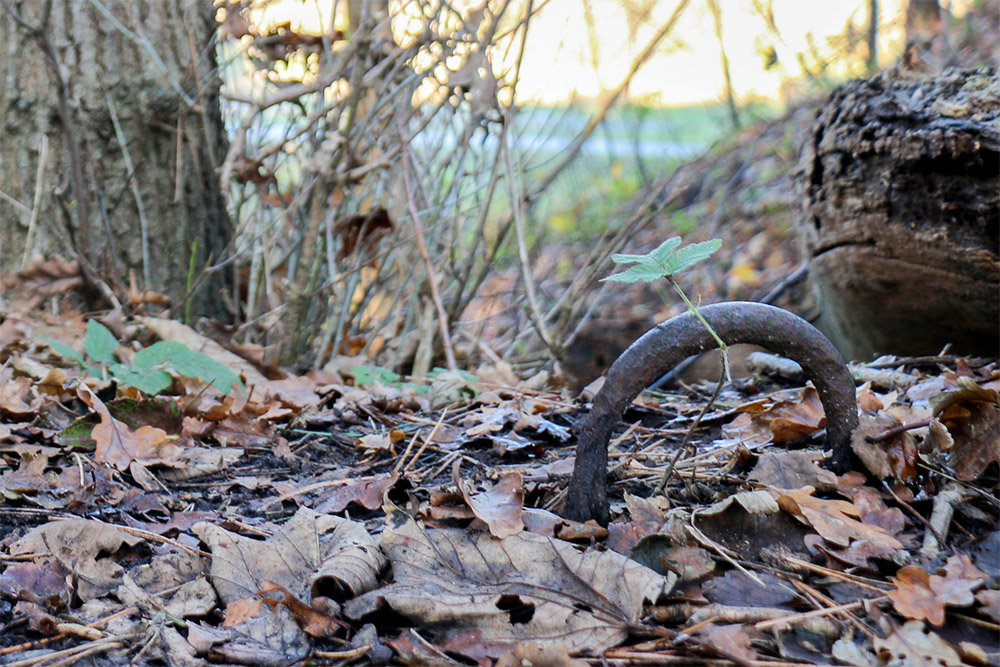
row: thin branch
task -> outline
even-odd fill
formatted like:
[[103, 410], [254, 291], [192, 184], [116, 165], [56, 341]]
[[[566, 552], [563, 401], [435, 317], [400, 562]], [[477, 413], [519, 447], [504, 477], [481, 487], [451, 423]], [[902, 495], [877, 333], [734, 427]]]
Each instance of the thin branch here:
[[[447, 315], [441, 300], [435, 271], [426, 247], [424, 231], [419, 216], [414, 199], [410, 173], [409, 154], [408, 150], [404, 150], [403, 157], [403, 175], [408, 207], [415, 230], [418, 249], [424, 261], [428, 276], [428, 280], [433, 301], [438, 314], [439, 326], [447, 362], [449, 369], [455, 369], [457, 365], [450, 337]], [[409, 141], [404, 139], [404, 145], [408, 145]]]

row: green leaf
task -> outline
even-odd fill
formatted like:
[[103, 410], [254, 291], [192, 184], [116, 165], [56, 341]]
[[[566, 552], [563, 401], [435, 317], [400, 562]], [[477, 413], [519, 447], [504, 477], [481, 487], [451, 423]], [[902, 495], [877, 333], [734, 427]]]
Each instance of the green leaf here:
[[85, 339], [85, 348], [88, 355], [92, 360], [102, 363], [116, 363], [117, 359], [114, 352], [119, 344], [116, 338], [106, 327], [94, 319], [88, 321]]
[[354, 376], [354, 384], [358, 387], [365, 388], [376, 383], [386, 385], [390, 385], [396, 383], [401, 379], [400, 375], [388, 369], [376, 366], [355, 366], [350, 369]]
[[681, 237], [677, 236], [668, 239], [648, 254], [657, 264], [662, 266], [666, 264], [682, 242]]
[[219, 390], [227, 394], [231, 392], [234, 384], [242, 388], [242, 384], [237, 374], [225, 366], [206, 355], [192, 350], [181, 343], [174, 341], [161, 341], [137, 353], [133, 360], [134, 366], [147, 369], [160, 367], [173, 370], [182, 375], [189, 377], [196, 377], [215, 386]]
[[650, 282], [661, 279], [665, 276], [660, 268], [641, 264], [637, 264], [630, 267], [625, 271], [603, 278], [602, 281], [633, 283], [640, 281]]
[[638, 263], [648, 266], [653, 266], [655, 263], [649, 255], [616, 254], [611, 255], [612, 261], [617, 264]]
[[40, 335], [37, 338], [48, 345], [58, 354], [63, 357], [76, 361], [81, 367], [84, 363], [84, 358], [82, 354], [71, 347], [59, 341]]
[[668, 275], [673, 275], [708, 258], [713, 254], [721, 247], [722, 243], [721, 239], [714, 239], [709, 241], [692, 244], [677, 250], [671, 254], [663, 264], [664, 272]]
[[681, 248], [681, 237], [671, 237], [663, 242], [656, 249], [645, 255], [614, 254], [611, 259], [616, 263], [635, 263], [627, 270], [603, 279], [605, 281], [632, 283], [640, 281], [648, 282], [670, 276], [707, 258], [721, 247], [721, 240], [717, 239], [705, 242], [692, 244]]
[[171, 386], [174, 379], [166, 372], [160, 370], [117, 364], [110, 364], [108, 368], [114, 378], [121, 384], [133, 387], [149, 395], [157, 395]]

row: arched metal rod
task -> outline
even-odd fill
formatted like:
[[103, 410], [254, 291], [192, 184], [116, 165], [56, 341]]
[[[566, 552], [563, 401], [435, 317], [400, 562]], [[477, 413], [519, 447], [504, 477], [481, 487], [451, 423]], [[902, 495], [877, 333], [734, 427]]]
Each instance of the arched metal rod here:
[[[656, 326], [633, 343], [614, 363], [600, 392], [595, 396], [591, 411], [576, 428], [578, 439], [575, 466], [563, 513], [568, 518], [582, 521], [593, 519], [606, 526], [609, 516], [606, 493], [607, 450], [613, 428], [633, 399], [663, 373], [688, 357], [717, 347], [715, 340], [696, 317], [687, 312]], [[817, 389], [827, 418], [827, 441], [833, 452], [831, 468], [838, 473], [847, 472], [851, 461], [851, 435], [858, 423], [857, 406], [853, 378], [839, 352], [821, 332], [803, 319], [783, 309], [755, 302], [727, 302], [700, 307], [699, 312], [726, 344], [754, 344], [798, 362]]]

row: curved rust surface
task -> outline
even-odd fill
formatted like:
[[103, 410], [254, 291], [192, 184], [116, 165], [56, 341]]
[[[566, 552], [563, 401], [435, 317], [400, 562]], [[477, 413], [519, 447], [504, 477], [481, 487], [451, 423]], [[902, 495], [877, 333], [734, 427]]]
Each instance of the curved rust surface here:
[[[714, 338], [692, 314], [686, 313], [656, 326], [633, 343], [613, 364], [602, 389], [595, 397], [591, 411], [577, 427], [578, 442], [573, 476], [564, 507], [564, 517], [582, 521], [593, 519], [606, 526], [609, 516], [606, 494], [607, 450], [613, 428], [634, 398], [662, 374], [688, 357], [717, 347]], [[753, 302], [729, 302], [700, 307], [700, 313], [727, 345], [744, 343], [757, 345], [798, 362], [817, 389], [827, 418], [827, 444], [834, 450], [830, 468], [837, 472], [847, 472], [851, 459], [851, 435], [858, 423], [854, 380], [839, 352], [821, 332], [803, 319], [781, 308]]]

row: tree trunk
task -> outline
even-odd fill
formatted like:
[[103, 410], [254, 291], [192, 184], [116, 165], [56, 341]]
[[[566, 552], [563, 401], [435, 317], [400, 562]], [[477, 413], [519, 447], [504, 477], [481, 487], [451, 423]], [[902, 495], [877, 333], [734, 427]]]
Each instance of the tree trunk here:
[[[17, 269], [30, 252], [57, 253], [78, 257], [121, 293], [133, 274], [140, 287], [166, 292], [176, 304], [184, 301], [193, 254], [196, 278], [202, 266], [220, 259], [232, 233], [216, 172], [225, 152], [225, 135], [220, 112], [214, 41], [216, 26], [212, 3], [201, 0], [2, 0], [0, 7], [0, 76], [0, 265], [2, 272]], [[193, 299], [197, 312], [222, 315], [219, 274], [214, 274]]]
[[993, 68], [966, 71], [950, 70], [938, 78], [917, 78], [901, 69], [840, 87], [820, 110], [803, 157], [805, 206], [802, 235], [810, 262], [810, 279], [817, 293], [820, 313], [818, 324], [850, 358], [868, 358], [878, 353], [933, 354], [951, 342], [956, 353], [997, 355], [1000, 314], [1000, 196], [997, 185], [1000, 174], [1000, 90]]

